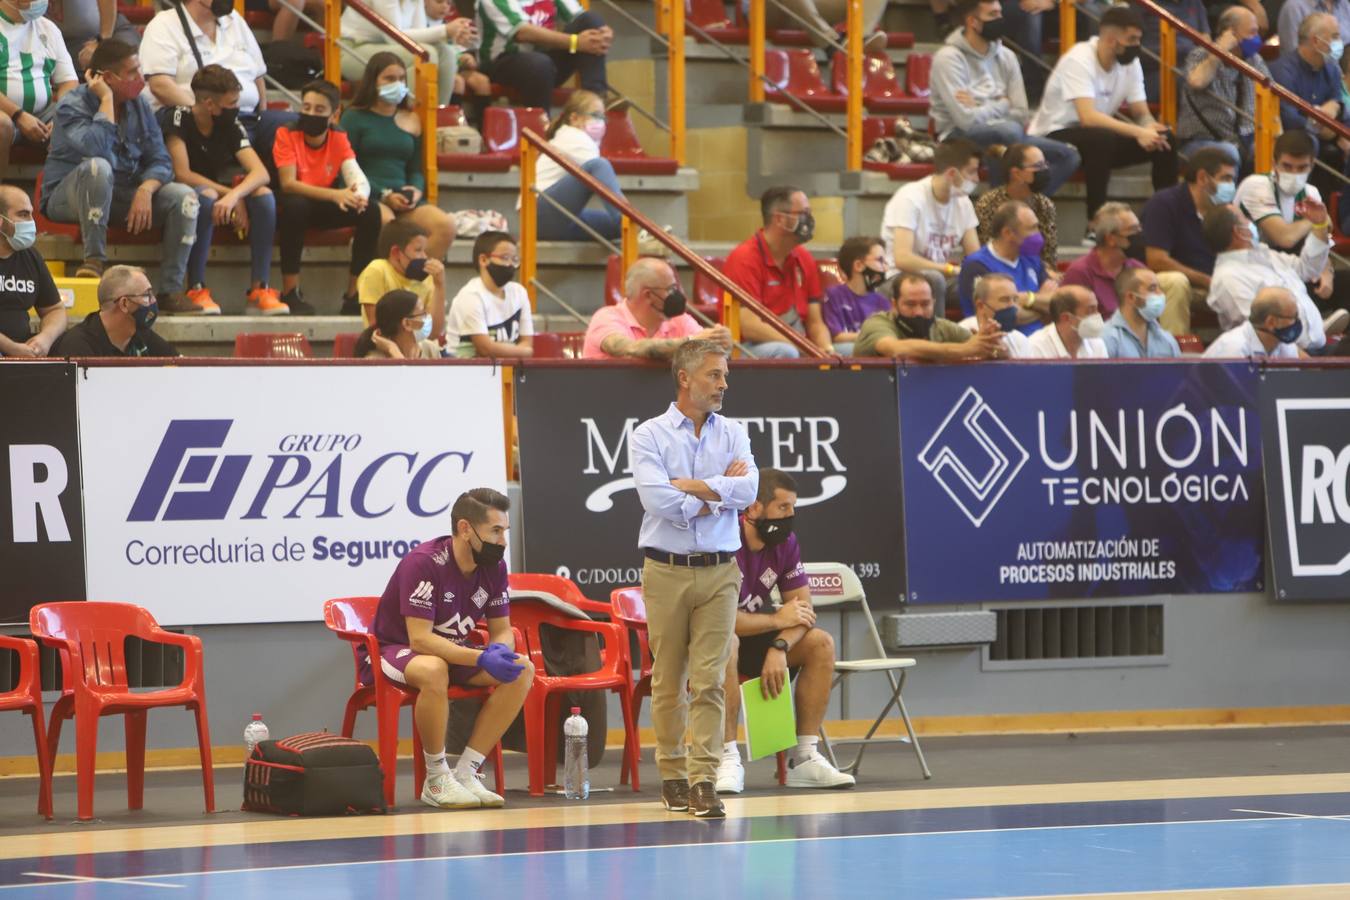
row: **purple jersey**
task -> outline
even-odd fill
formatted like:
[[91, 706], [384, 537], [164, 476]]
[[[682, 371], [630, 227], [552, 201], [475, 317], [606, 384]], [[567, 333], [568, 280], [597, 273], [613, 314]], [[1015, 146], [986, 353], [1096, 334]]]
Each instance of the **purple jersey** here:
[[807, 586], [808, 580], [802, 564], [797, 537], [794, 533], [778, 546], [766, 547], [760, 552], [750, 551], [743, 540], [740, 550], [736, 550], [736, 560], [743, 576], [738, 605], [743, 612], [772, 614], [774, 610], [770, 597], [772, 589], [776, 586], [782, 594], [794, 589]]
[[431, 620], [434, 632], [458, 644], [464, 644], [478, 621], [485, 617], [497, 618], [509, 616], [508, 574], [504, 561], [491, 570], [479, 565], [468, 577], [460, 570], [454, 558], [450, 536], [442, 536], [418, 545], [398, 565], [379, 603], [374, 625], [375, 636], [381, 645], [407, 645], [409, 641], [405, 617], [415, 617]]
[[858, 332], [866, 318], [877, 312], [889, 310], [890, 304], [881, 294], [874, 292], [861, 295], [855, 294], [847, 284], [843, 283], [831, 287], [825, 291], [825, 296], [821, 311], [824, 322], [831, 336], [846, 332]]

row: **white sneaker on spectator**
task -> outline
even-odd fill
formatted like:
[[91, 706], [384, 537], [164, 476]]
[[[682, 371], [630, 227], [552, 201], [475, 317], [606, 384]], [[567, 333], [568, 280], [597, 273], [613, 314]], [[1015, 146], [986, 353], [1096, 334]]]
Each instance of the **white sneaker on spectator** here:
[[805, 788], [828, 789], [852, 787], [856, 784], [854, 776], [839, 771], [822, 755], [818, 751], [814, 751], [804, 760], [790, 759], [785, 786], [792, 788]]
[[427, 774], [420, 800], [428, 805], [443, 809], [475, 809], [481, 807], [482, 803], [478, 796], [472, 793], [455, 778], [452, 772]]
[[468, 792], [477, 798], [483, 808], [499, 808], [504, 806], [504, 798], [485, 787], [478, 773], [466, 774], [455, 768], [452, 773], [459, 784]]
[[865, 37], [863, 46], [865, 53], [882, 53], [886, 50], [888, 38], [887, 32], [878, 30]]
[[[639, 230], [638, 239], [638, 246], [639, 254], [643, 256], [650, 256], [667, 257], [670, 252], [665, 245], [658, 241], [645, 228]], [[670, 225], [665, 225], [661, 228], [667, 235], [674, 236], [674, 228]]]
[[1326, 336], [1333, 336], [1345, 332], [1348, 324], [1350, 326], [1350, 313], [1343, 309], [1337, 309], [1326, 316], [1323, 323]]
[[716, 771], [715, 789], [718, 794], [738, 794], [744, 791], [745, 773], [742, 762], [738, 754], [734, 756], [724, 753]]

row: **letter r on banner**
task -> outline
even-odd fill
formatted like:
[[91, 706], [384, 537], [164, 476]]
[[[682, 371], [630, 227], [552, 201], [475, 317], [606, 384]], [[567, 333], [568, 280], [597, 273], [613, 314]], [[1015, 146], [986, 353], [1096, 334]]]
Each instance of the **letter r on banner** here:
[[[68, 485], [68, 471], [64, 457], [56, 447], [43, 444], [10, 445], [9, 458], [13, 536], [15, 543], [34, 543], [38, 542], [37, 519], [40, 511], [47, 540], [55, 542], [68, 542], [72, 539], [60, 505], [60, 495]], [[45, 470], [42, 480], [37, 478], [39, 465]]]

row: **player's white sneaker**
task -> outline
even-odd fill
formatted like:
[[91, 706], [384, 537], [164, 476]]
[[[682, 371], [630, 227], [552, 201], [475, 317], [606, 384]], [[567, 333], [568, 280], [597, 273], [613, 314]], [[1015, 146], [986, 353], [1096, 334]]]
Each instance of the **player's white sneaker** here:
[[814, 751], [804, 760], [790, 760], [786, 781], [786, 786], [790, 788], [804, 788], [831, 789], [852, 787], [856, 784], [854, 776], [839, 771], [822, 755], [818, 751]]
[[504, 798], [485, 787], [477, 773], [465, 775], [457, 769], [451, 771], [460, 786], [479, 800], [483, 808], [499, 808], [504, 806]]
[[455, 778], [452, 772], [427, 774], [420, 800], [428, 805], [443, 809], [476, 809], [483, 805], [478, 796], [472, 793]]
[[738, 794], [744, 791], [745, 773], [742, 762], [738, 754], [734, 755], [724, 753], [716, 771], [715, 788], [717, 794]]

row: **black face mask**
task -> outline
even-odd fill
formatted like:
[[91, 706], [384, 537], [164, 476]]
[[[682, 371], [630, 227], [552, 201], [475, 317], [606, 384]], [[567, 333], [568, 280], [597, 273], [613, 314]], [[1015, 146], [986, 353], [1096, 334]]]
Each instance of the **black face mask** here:
[[1048, 186], [1049, 180], [1049, 171], [1043, 169], [1035, 172], [1030, 185], [1032, 192], [1043, 194]]
[[1146, 252], [1146, 248], [1145, 239], [1142, 231], [1133, 235], [1128, 238], [1128, 244], [1124, 251], [1127, 258], [1141, 262], [1145, 262]]
[[913, 316], [915, 317], [896, 315], [896, 321], [909, 330], [916, 339], [925, 340], [929, 338], [934, 321], [933, 317]]
[[1123, 65], [1128, 65], [1139, 59], [1141, 49], [1140, 45], [1124, 46], [1117, 55], [1117, 61]]
[[776, 546], [785, 542], [793, 534], [794, 516], [787, 516], [776, 519], [762, 519], [752, 522], [760, 539], [768, 546]]
[[980, 33], [985, 40], [991, 42], [1000, 40], [1005, 36], [1006, 30], [1005, 20], [1001, 17], [996, 19], [982, 22]]
[[683, 314], [686, 310], [687, 306], [687, 299], [680, 288], [676, 287], [663, 299], [662, 313], [667, 318], [673, 318]]
[[235, 108], [224, 108], [212, 117], [214, 128], [230, 128], [236, 123], [239, 111], [236, 106]]
[[486, 542], [479, 536], [480, 548], [471, 548], [473, 558], [476, 565], [482, 567], [493, 567], [501, 563], [504, 558], [506, 548], [504, 544]]
[[885, 273], [869, 268], [864, 268], [862, 272], [862, 276], [864, 287], [867, 292], [874, 292], [885, 280]]
[[810, 241], [813, 237], [814, 233], [815, 221], [813, 215], [808, 211], [799, 215], [798, 224], [794, 230], [794, 234], [797, 238], [800, 244], [804, 244]]
[[220, 19], [227, 17], [230, 13], [234, 11], [234, 3], [230, 0], [211, 0], [210, 7], [210, 11], [215, 18]]
[[330, 118], [326, 116], [301, 113], [298, 119], [298, 127], [306, 136], [318, 138], [328, 131]]
[[488, 274], [497, 287], [502, 287], [515, 279], [517, 271], [517, 266], [504, 265], [495, 263], [489, 263], [486, 268]]
[[427, 277], [426, 273], [427, 261], [425, 258], [411, 258], [408, 262], [405, 268], [405, 277], [412, 281], [417, 282], [423, 281]]

